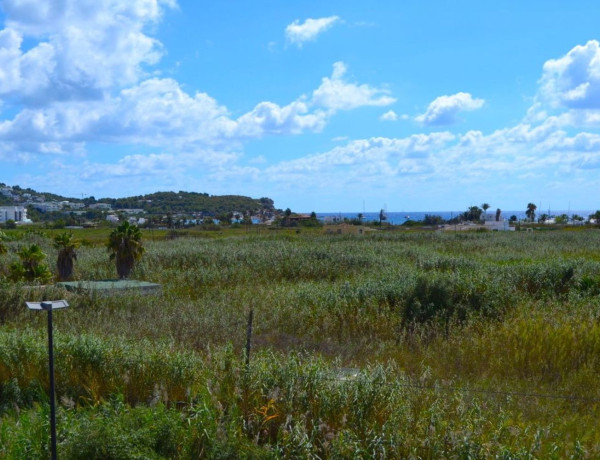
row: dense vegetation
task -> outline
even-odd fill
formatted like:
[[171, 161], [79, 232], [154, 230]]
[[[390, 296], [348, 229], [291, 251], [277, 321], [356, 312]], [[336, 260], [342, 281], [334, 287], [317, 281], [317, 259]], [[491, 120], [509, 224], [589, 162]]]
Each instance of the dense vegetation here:
[[[23, 194], [27, 193], [33, 196], [41, 196], [47, 201], [66, 201], [88, 205], [98, 203], [110, 204], [114, 210], [129, 209], [141, 209], [150, 214], [159, 214], [163, 213], [182, 214], [202, 213], [206, 215], [217, 216], [229, 213], [238, 212], [244, 214], [252, 214], [261, 211], [274, 211], [274, 204], [272, 199], [264, 197], [259, 199], [236, 195], [224, 195], [220, 196], [201, 193], [180, 191], [176, 192], [159, 192], [143, 195], [121, 198], [101, 198], [89, 197], [80, 199], [76, 198], [69, 198], [45, 192], [37, 192], [31, 188], [24, 189], [18, 186], [12, 186], [13, 193], [18, 197], [23, 198]], [[34, 221], [55, 221], [60, 219], [64, 220], [69, 212], [56, 211], [41, 213], [30, 206], [28, 212], [30, 218]], [[101, 217], [102, 211], [86, 208], [86, 218], [91, 219]], [[0, 194], [0, 205], [9, 205], [14, 203], [12, 198], [6, 197]]]
[[[63, 458], [374, 458], [597, 458], [600, 454], [600, 381], [600, 234], [599, 230], [495, 233], [451, 233], [384, 231], [358, 236], [255, 229], [247, 233], [187, 233], [186, 237], [145, 242], [146, 252], [131, 276], [163, 284], [160, 296], [69, 294], [55, 287], [32, 288], [25, 282], [0, 281], [0, 458], [47, 458], [47, 420], [45, 315], [27, 311], [24, 301], [66, 297], [72, 307], [55, 314], [57, 383], [59, 403], [59, 455]], [[74, 279], [107, 279], [116, 276], [101, 239], [89, 239], [79, 250]], [[38, 244], [52, 261], [58, 253], [47, 234], [7, 232], [7, 253], [0, 256], [0, 272], [7, 274], [19, 248]], [[247, 367], [243, 356], [249, 310], [255, 314], [251, 358]]]
[[213, 196], [206, 193], [182, 192], [159, 192], [142, 196], [114, 199], [105, 198], [98, 201], [111, 204], [114, 209], [139, 208], [151, 213], [169, 212], [174, 213], [184, 213], [201, 212], [206, 214], [215, 215], [235, 211], [244, 213], [249, 212], [254, 213], [261, 209], [273, 210], [273, 201], [268, 198], [254, 199], [249, 197], [233, 195]]

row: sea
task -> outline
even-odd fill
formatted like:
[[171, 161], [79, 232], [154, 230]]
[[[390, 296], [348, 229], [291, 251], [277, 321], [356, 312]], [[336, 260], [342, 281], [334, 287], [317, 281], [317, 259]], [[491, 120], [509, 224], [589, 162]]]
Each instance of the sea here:
[[[428, 212], [419, 211], [385, 212], [387, 218], [385, 222], [394, 225], [401, 225], [408, 220], [419, 221], [423, 220], [426, 215], [440, 216], [445, 220], [451, 219], [459, 215], [464, 213], [465, 209], [461, 211], [426, 211]], [[363, 213], [363, 220], [367, 222], [372, 221], [379, 221], [379, 211], [375, 212], [362, 212], [330, 212], [316, 213], [319, 220], [324, 221], [336, 218], [340, 220], [357, 218], [359, 213]], [[591, 210], [552, 210], [549, 212], [536, 210], [536, 218], [545, 213], [551, 216], [559, 216], [566, 213], [570, 218], [575, 215], [583, 217], [587, 220], [588, 216], [596, 212]], [[502, 218], [507, 219], [514, 215], [519, 220], [526, 219], [525, 209], [520, 211], [502, 211]], [[490, 210], [487, 214], [495, 215], [495, 211]]]

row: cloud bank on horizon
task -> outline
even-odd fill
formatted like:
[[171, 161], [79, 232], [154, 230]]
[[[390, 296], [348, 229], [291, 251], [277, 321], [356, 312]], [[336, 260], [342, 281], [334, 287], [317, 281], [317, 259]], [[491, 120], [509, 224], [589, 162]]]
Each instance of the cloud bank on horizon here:
[[[386, 204], [389, 210], [451, 210], [486, 201], [505, 209], [516, 209], [531, 201], [559, 209], [567, 200], [582, 209], [595, 209], [600, 163], [600, 42], [592, 35], [583, 42], [569, 42], [576, 33], [564, 26], [564, 38], [550, 49], [526, 75], [507, 71], [506, 79], [494, 79], [494, 68], [486, 74], [486, 66], [503, 59], [501, 43], [480, 44], [474, 36], [472, 53], [485, 60], [481, 47], [493, 47], [496, 52], [487, 63], [467, 59], [444, 66], [442, 55], [410, 67], [411, 52], [427, 50], [427, 43], [411, 46], [393, 41], [399, 30], [387, 18], [409, 18], [415, 14], [413, 36], [418, 36], [418, 9], [396, 7], [373, 18], [351, 2], [344, 10], [318, 16], [316, 2], [276, 12], [261, 34], [247, 24], [262, 20], [260, 9], [246, 23], [218, 7], [206, 11], [191, 2], [168, 0], [111, 0], [47, 2], [28, 0], [3, 0], [0, 30], [0, 182], [68, 195], [127, 196], [162, 190], [180, 190], [273, 197], [277, 206], [307, 211], [357, 210], [366, 200], [371, 210]], [[178, 27], [186, 17], [205, 18], [196, 41], [186, 39], [191, 30]], [[239, 37], [218, 35], [224, 26], [218, 21], [231, 21], [230, 27], [244, 37], [245, 56], [240, 54]], [[244, 64], [245, 73], [225, 72], [236, 60]], [[276, 42], [293, 45], [273, 50]], [[201, 57], [210, 55], [213, 68]]]

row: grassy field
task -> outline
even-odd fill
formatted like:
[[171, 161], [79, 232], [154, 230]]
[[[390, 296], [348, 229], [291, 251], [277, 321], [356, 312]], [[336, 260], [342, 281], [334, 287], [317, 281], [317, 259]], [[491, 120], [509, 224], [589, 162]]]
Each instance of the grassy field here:
[[[66, 298], [72, 307], [54, 314], [60, 457], [73, 458], [600, 458], [600, 230], [533, 232], [440, 233], [419, 231], [380, 231], [365, 235], [324, 235], [319, 230], [277, 231], [241, 228], [230, 231], [144, 232], [147, 251], [132, 278], [163, 284], [160, 296], [132, 294], [105, 297], [68, 293], [52, 286], [36, 287], [0, 280], [0, 458], [48, 458], [46, 315], [27, 311], [24, 301]], [[78, 251], [76, 279], [109, 279], [117, 276], [104, 246], [108, 230], [81, 230], [77, 236], [87, 242]], [[0, 272], [5, 275], [19, 245], [40, 243], [51, 265], [57, 258], [47, 232], [14, 232], [7, 244], [10, 253], [0, 256]], [[246, 366], [244, 354], [248, 313], [254, 312], [251, 360]]]

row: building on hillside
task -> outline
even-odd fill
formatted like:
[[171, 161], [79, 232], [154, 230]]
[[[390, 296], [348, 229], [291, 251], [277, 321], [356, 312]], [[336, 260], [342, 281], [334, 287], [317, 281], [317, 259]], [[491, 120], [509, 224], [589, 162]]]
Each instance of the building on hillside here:
[[124, 213], [129, 215], [142, 214], [146, 213], [147, 212], [143, 209], [139, 208], [125, 208], [119, 210]]
[[6, 197], [11, 198], [15, 197], [14, 196], [13, 192], [12, 187], [4, 187], [0, 188], [0, 194], [1, 194]]
[[74, 210], [78, 209], [82, 209], [86, 206], [85, 205], [84, 203], [76, 202], [69, 202], [67, 201], [64, 207], [70, 208], [70, 209]]
[[91, 209], [110, 210], [112, 209], [112, 205], [108, 203], [97, 203], [93, 204], [90, 204], [89, 207]]
[[32, 203], [32, 206], [39, 211], [44, 213], [47, 212], [59, 211], [63, 208], [62, 204], [55, 201], [54, 201], [49, 202], [37, 203]]
[[9, 220], [12, 220], [16, 222], [27, 223], [31, 223], [27, 216], [27, 209], [22, 206], [0, 206], [0, 223], [5, 223]]

